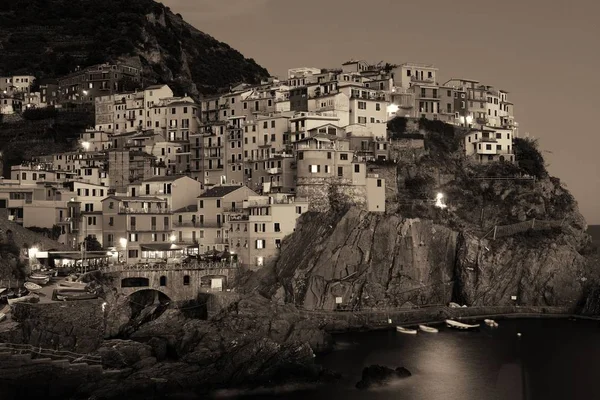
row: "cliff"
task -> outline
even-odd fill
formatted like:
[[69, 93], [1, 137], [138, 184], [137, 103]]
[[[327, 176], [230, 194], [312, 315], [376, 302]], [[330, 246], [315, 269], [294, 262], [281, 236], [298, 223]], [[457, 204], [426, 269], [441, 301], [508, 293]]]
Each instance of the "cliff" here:
[[[284, 240], [279, 260], [248, 281], [247, 288], [257, 287], [266, 297], [295, 304], [300, 308], [312, 310], [366, 310], [444, 304], [452, 301], [471, 306], [575, 306], [585, 294], [587, 286], [597, 277], [595, 263], [584, 253], [591, 240], [585, 231], [587, 227], [574, 199], [559, 179], [548, 176], [534, 141], [515, 139], [515, 151], [521, 157], [518, 164], [506, 163], [475, 164], [462, 155], [463, 131], [442, 123], [422, 120], [417, 127], [424, 142], [424, 148], [405, 157], [400, 152], [388, 168], [396, 180], [385, 184], [394, 186], [396, 198], [388, 199], [386, 215], [342, 208], [328, 214], [311, 213], [303, 215], [295, 232]], [[446, 208], [435, 207], [436, 193], [443, 193]], [[380, 170], [385, 167], [371, 166]]]
[[68, 73], [78, 66], [82, 67], [110, 61], [122, 60], [142, 67], [146, 83], [157, 82], [166, 83], [194, 95], [201, 93], [213, 93], [241, 81], [256, 83], [269, 74], [266, 70], [227, 45], [189, 25], [178, 15], [173, 14], [168, 7], [151, 0], [133, 0], [129, 1], [113, 0], [82, 0], [74, 2], [67, 0], [33, 0], [28, 2], [16, 1], [5, 1], [0, 6], [0, 76], [28, 73], [40, 78], [54, 78]]

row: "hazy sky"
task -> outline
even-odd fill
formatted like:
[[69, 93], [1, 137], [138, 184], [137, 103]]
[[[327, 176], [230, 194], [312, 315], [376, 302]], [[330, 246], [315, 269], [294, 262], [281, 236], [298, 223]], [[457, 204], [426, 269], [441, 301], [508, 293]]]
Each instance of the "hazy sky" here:
[[552, 2], [533, 0], [474, 1], [470, 0], [427, 0], [419, 1], [383, 0], [162, 0], [166, 5], [200, 30], [230, 45], [268, 69], [271, 74], [284, 77], [288, 68], [305, 66], [334, 67], [351, 58], [377, 62], [384, 60], [391, 63], [414, 62], [434, 63], [440, 70], [441, 82], [454, 77], [475, 79], [509, 91], [509, 97], [514, 103], [521, 136], [527, 133], [539, 139], [551, 173], [561, 179], [575, 196], [589, 224], [600, 224], [600, 171], [598, 162], [600, 146], [600, 122], [592, 119], [600, 115], [600, 81], [598, 70], [600, 63], [600, 0], [556, 0]]

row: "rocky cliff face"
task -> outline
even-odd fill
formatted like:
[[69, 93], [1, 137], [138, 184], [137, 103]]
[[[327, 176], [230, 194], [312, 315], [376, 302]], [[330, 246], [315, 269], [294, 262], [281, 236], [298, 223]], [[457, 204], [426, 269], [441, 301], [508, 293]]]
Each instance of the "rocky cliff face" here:
[[[277, 278], [263, 279], [262, 292], [276, 300], [291, 302], [304, 309], [318, 310], [348, 309], [353, 310], [397, 308], [402, 306], [443, 304], [453, 301], [472, 306], [502, 306], [511, 304], [545, 306], [574, 306], [583, 295], [585, 283], [594, 273], [587, 258], [580, 253], [589, 238], [579, 226], [566, 225], [560, 229], [527, 232], [494, 240], [473, 234], [471, 229], [450, 228], [429, 220], [403, 218], [399, 215], [374, 214], [351, 209], [340, 217], [331, 215], [328, 220], [321, 214], [308, 214], [302, 217], [296, 232], [284, 241], [280, 257], [271, 273]], [[572, 220], [580, 221], [575, 214]]]
[[[405, 219], [395, 216], [363, 212], [352, 208], [339, 219], [334, 218], [324, 224], [322, 215], [314, 213], [303, 218], [297, 232], [284, 243], [283, 250], [275, 269], [285, 293], [285, 299], [305, 309], [320, 310], [371, 308], [394, 308], [412, 304], [441, 304], [450, 301], [456, 247], [457, 233], [428, 221]], [[276, 286], [264, 288], [269, 295], [275, 294]]]

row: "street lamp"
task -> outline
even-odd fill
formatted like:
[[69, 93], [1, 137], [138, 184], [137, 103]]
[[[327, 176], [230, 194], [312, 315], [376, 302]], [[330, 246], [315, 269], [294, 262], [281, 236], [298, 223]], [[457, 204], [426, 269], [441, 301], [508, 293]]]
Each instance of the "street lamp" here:
[[443, 203], [444, 195], [443, 193], [438, 193], [436, 197], [436, 201], [435, 206], [442, 209], [447, 208], [447, 205]]
[[171, 242], [174, 243], [176, 239], [176, 236], [173, 234], [172, 234], [169, 239], [170, 239]]
[[120, 243], [123, 248], [124, 248], [125, 254], [125, 264], [128, 264], [128, 259], [127, 246], [128, 242], [126, 238], [120, 238]]
[[90, 143], [86, 141], [85, 141], [81, 143], [81, 144], [85, 151], [89, 150], [90, 146]]

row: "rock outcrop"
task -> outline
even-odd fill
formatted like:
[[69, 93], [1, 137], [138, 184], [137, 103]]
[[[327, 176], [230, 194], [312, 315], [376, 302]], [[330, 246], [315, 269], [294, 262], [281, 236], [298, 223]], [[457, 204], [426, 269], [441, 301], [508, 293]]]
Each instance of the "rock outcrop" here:
[[[303, 218], [297, 230], [284, 244], [281, 255], [275, 267], [275, 273], [285, 291], [285, 299], [305, 309], [320, 310], [399, 307], [414, 304], [442, 304], [451, 300], [457, 233], [445, 227], [437, 225], [430, 221], [403, 219], [397, 216], [371, 213], [351, 209], [343, 215], [326, 220], [319, 214], [310, 214]], [[268, 295], [274, 296], [277, 288], [277, 284], [263, 289]]]
[[387, 215], [363, 212], [356, 209], [351, 209], [343, 215], [308, 214], [302, 217], [296, 232], [285, 240], [279, 260], [262, 280], [261, 293], [275, 300], [293, 303], [302, 308], [312, 310], [353, 310], [380, 309], [440, 304], [456, 301], [462, 304], [482, 306], [524, 305], [535, 306], [574, 306], [582, 296], [585, 283], [593, 273], [588, 259], [580, 253], [589, 239], [582, 228], [580, 214], [572, 212], [571, 221], [558, 229], [526, 232], [493, 240], [481, 237], [468, 228], [450, 227], [429, 220], [403, 218], [399, 215]]
[[362, 374], [362, 379], [356, 384], [356, 388], [362, 390], [384, 386], [390, 384], [395, 380], [410, 377], [412, 374], [405, 367], [397, 367], [395, 370], [388, 367], [377, 365], [373, 365], [363, 369]]

